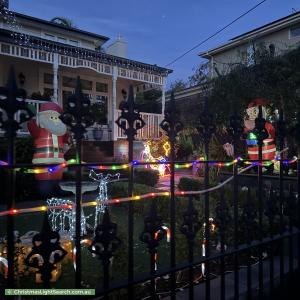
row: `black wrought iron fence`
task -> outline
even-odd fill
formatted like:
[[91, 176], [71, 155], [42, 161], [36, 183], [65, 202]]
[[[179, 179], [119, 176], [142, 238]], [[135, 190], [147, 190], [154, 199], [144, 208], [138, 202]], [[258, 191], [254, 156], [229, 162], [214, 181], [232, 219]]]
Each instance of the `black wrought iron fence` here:
[[[83, 288], [83, 279], [89, 281], [83, 271], [86, 262], [82, 259], [82, 243], [85, 237], [82, 231], [82, 208], [89, 205], [96, 205], [96, 202], [82, 203], [82, 169], [100, 165], [104, 168], [111, 166], [120, 167], [125, 166], [129, 169], [128, 192], [125, 198], [111, 199], [102, 216], [100, 223], [93, 229], [93, 235], [88, 247], [91, 256], [96, 257], [102, 262], [102, 268], [94, 268], [93, 272], [102, 274], [101, 287], [97, 288], [96, 294], [105, 298], [117, 299], [121, 297], [128, 299], [156, 299], [160, 297], [199, 299], [226, 299], [232, 297], [238, 299], [241, 295], [250, 299], [256, 297], [273, 296], [277, 286], [283, 288], [288, 277], [299, 269], [300, 236], [299, 232], [300, 216], [299, 194], [300, 188], [300, 160], [293, 161], [297, 166], [296, 176], [286, 179], [283, 170], [285, 165], [291, 162], [284, 158], [285, 125], [281, 111], [277, 129], [277, 136], [280, 153], [278, 159], [280, 166], [280, 172], [276, 179], [279, 183], [276, 188], [271, 181], [267, 190], [264, 185], [265, 176], [262, 171], [265, 161], [262, 155], [263, 141], [266, 137], [265, 121], [260, 110], [254, 131], [257, 138], [259, 158], [257, 161], [248, 161], [249, 165], [247, 169], [256, 168], [256, 175], [242, 188], [241, 180], [244, 170], [239, 169], [245, 162], [238, 158], [232, 161], [218, 161], [210, 160], [209, 145], [212, 135], [216, 132], [213, 116], [206, 105], [200, 118], [198, 130], [205, 147], [205, 159], [197, 161], [175, 161], [175, 146], [176, 136], [183, 128], [172, 94], [170, 107], [166, 112], [161, 127], [168, 137], [170, 144], [170, 157], [168, 162], [138, 162], [133, 159], [133, 144], [136, 134], [145, 124], [135, 106], [132, 87], [130, 88], [128, 100], [120, 103], [121, 115], [116, 122], [126, 135], [128, 142], [128, 164], [120, 163], [83, 163], [81, 157], [81, 144], [86, 128], [93, 124], [89, 111], [89, 100], [82, 95], [79, 79], [75, 94], [69, 98], [67, 107], [61, 118], [73, 134], [76, 142], [76, 161], [67, 167], [76, 171], [75, 228], [73, 257], [76, 268], [73, 286], [63, 286], [67, 288]], [[25, 168], [56, 168], [53, 164], [46, 165], [16, 164], [14, 149], [16, 133], [21, 124], [31, 119], [33, 115], [24, 102], [25, 96], [17, 88], [12, 71], [7, 86], [0, 89], [1, 98], [0, 103], [0, 123], [8, 141], [7, 162], [1, 162], [1, 172], [5, 172], [9, 178], [9, 187], [10, 195], [5, 203], [6, 207], [0, 214], [1, 224], [6, 216], [7, 235], [6, 240], [7, 277], [1, 275], [1, 289], [18, 287], [14, 269], [19, 262], [15, 260], [16, 240], [14, 234], [16, 217], [21, 211], [26, 213], [26, 209], [19, 208], [15, 200], [15, 174]], [[49, 226], [47, 206], [40, 206], [35, 211], [44, 211], [44, 219], [41, 232], [33, 236], [31, 250], [24, 261], [27, 266], [34, 268], [41, 278], [44, 288], [50, 288], [53, 271], [68, 253], [60, 244], [60, 235]], [[137, 165], [168, 164], [170, 172], [170, 191], [153, 192], [143, 195], [134, 195], [134, 171]], [[177, 191], [175, 184], [176, 166], [187, 165], [204, 165], [204, 184], [202, 189], [194, 191]], [[120, 258], [115, 255], [121, 247], [126, 255], [126, 276], [121, 280], [115, 280], [111, 271], [112, 264]], [[232, 177], [214, 185], [209, 181], [210, 167], [232, 166]], [[121, 237], [119, 222], [111, 220], [111, 208], [121, 203], [126, 210], [127, 216], [126, 236]], [[138, 236], [148, 254], [143, 258], [149, 262], [149, 272], [136, 271], [136, 260], [140, 253], [135, 253]], [[229, 123], [228, 131], [235, 145], [243, 132], [242, 119], [234, 114]], [[145, 214], [143, 228], [138, 233], [135, 224], [135, 208], [137, 200], [150, 203]], [[161, 252], [162, 241], [166, 234], [171, 238], [168, 249], [158, 264], [158, 256]], [[290, 180], [289, 192], [286, 192], [285, 180]], [[162, 203], [167, 207], [167, 213], [161, 211]], [[17, 122], [15, 115], [22, 111]], [[299, 133], [296, 129], [295, 135], [299, 140]], [[179, 251], [182, 259], [177, 260]]]

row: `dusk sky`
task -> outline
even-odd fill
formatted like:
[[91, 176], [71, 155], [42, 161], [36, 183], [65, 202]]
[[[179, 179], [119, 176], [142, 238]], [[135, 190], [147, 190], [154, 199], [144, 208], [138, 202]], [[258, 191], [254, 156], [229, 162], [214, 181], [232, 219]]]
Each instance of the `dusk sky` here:
[[[56, 16], [68, 17], [75, 23], [78, 28], [107, 36], [113, 41], [120, 35], [128, 42], [128, 56], [132, 59], [164, 67], [174, 59], [206, 38], [261, 1], [262, 0], [112, 0], [108, 1], [98, 0], [87, 0], [83, 1], [73, 0], [10, 0], [10, 8], [15, 11], [48, 20]], [[193, 72], [193, 68], [197, 67], [202, 61], [196, 54], [225, 42], [235, 36], [300, 10], [300, 0], [268, 0], [259, 7], [235, 23], [217, 36], [169, 67], [175, 72], [169, 77], [168, 83], [178, 79], [186, 80]]]

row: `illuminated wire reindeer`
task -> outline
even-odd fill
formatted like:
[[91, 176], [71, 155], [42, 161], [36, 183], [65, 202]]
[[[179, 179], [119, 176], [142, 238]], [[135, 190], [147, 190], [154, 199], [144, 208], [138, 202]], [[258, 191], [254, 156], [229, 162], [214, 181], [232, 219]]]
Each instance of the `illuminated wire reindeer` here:
[[93, 170], [91, 170], [88, 177], [99, 183], [99, 190], [98, 195], [96, 199], [95, 217], [94, 228], [96, 228], [100, 218], [100, 214], [104, 212], [107, 205], [108, 198], [107, 187], [108, 183], [112, 181], [111, 178], [116, 178], [116, 180], [119, 180], [120, 174], [118, 173], [114, 175], [108, 173], [105, 177], [102, 173], [97, 173]]
[[[53, 231], [67, 231], [72, 239], [75, 235], [76, 227], [76, 208], [75, 203], [67, 199], [53, 198], [47, 200], [48, 212], [48, 217]], [[87, 235], [87, 224], [86, 220], [92, 215], [86, 217], [84, 213], [83, 209], [81, 209], [81, 235]]]

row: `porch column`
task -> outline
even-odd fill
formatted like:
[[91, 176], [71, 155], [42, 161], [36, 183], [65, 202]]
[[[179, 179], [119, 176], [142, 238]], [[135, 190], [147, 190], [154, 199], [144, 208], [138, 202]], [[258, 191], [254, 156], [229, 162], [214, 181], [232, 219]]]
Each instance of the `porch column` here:
[[112, 140], [115, 141], [117, 140], [117, 131], [118, 129], [116, 124], [115, 123], [117, 115], [117, 109], [116, 105], [117, 95], [117, 84], [118, 70], [117, 66], [115, 66], [113, 67], [112, 78], [112, 100], [111, 111], [112, 133]]
[[165, 77], [163, 77], [162, 93], [162, 114], [164, 117], [165, 109]]
[[53, 102], [58, 103], [58, 70], [59, 66], [58, 61], [58, 53], [54, 53], [53, 70]]

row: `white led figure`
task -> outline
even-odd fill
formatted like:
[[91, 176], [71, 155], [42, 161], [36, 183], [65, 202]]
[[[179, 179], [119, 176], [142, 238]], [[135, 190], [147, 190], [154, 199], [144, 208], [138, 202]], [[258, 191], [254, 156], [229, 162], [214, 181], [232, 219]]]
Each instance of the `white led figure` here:
[[105, 177], [102, 173], [97, 173], [93, 170], [91, 170], [89, 176], [92, 179], [97, 182], [98, 182], [99, 186], [99, 190], [98, 195], [96, 199], [95, 217], [94, 226], [95, 229], [97, 225], [100, 220], [100, 214], [104, 212], [107, 205], [108, 197], [107, 191], [107, 187], [108, 183], [112, 181], [111, 178], [116, 178], [116, 180], [119, 180], [120, 174], [118, 173], [114, 175], [108, 173]]
[[[52, 231], [67, 231], [71, 238], [75, 236], [76, 226], [76, 208], [74, 202], [66, 199], [55, 198], [47, 199], [48, 213], [48, 217], [51, 223]], [[83, 209], [81, 209], [81, 235], [87, 235], [87, 224], [86, 220], [91, 216], [85, 217]]]
[[[144, 149], [141, 153], [140, 156], [140, 160], [147, 162], [156, 162], [154, 161], [161, 162], [167, 162], [167, 159], [165, 158], [169, 155], [170, 147], [169, 149], [169, 144], [167, 141], [163, 146], [163, 147], [165, 151], [165, 157], [161, 156], [157, 158], [154, 158], [151, 153], [151, 147], [150, 149], [151, 142], [147, 141], [149, 142], [144, 143]], [[149, 167], [154, 170], [156, 170], [158, 171], [160, 176], [163, 177], [164, 177], [168, 168], [169, 168], [167, 164], [160, 163], [162, 164], [150, 164]], [[147, 168], [148, 166], [146, 165], [145, 167]]]

